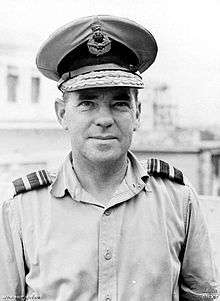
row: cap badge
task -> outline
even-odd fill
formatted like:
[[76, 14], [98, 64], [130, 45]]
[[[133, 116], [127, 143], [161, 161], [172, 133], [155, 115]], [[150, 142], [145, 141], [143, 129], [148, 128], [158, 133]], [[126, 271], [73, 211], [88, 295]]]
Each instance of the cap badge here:
[[88, 48], [90, 53], [95, 54], [93, 55], [99, 56], [104, 54], [110, 51], [111, 47], [111, 42], [107, 35], [107, 34], [104, 33], [101, 27], [101, 23], [99, 22], [97, 22], [92, 25], [92, 32], [93, 30], [92, 36], [87, 43]]

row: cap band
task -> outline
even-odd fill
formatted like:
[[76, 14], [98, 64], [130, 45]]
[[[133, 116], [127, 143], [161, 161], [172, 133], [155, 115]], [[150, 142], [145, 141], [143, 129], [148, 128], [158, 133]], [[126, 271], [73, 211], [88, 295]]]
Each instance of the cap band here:
[[63, 92], [69, 92], [88, 88], [105, 87], [119, 87], [117, 86], [123, 87], [144, 88], [143, 82], [140, 76], [132, 73], [128, 71], [120, 70], [97, 70], [76, 76], [72, 78], [67, 77], [66, 81], [63, 77], [58, 83], [58, 88]]
[[93, 71], [114, 70], [118, 70], [131, 71], [126, 68], [118, 65], [114, 63], [104, 63], [106, 64], [91, 65], [85, 66], [69, 72], [64, 73], [61, 77], [60, 81], [59, 82], [65, 81], [71, 78], [73, 78], [79, 75], [85, 74]]

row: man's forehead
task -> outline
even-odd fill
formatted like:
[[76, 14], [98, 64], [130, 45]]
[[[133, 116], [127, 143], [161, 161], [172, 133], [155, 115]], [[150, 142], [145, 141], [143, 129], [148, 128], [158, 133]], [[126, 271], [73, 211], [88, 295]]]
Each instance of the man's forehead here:
[[122, 96], [129, 98], [132, 96], [132, 91], [133, 89], [129, 87], [104, 87], [100, 88], [91, 88], [79, 90], [74, 92], [79, 98], [90, 95], [93, 96], [100, 96], [107, 95], [115, 97]]

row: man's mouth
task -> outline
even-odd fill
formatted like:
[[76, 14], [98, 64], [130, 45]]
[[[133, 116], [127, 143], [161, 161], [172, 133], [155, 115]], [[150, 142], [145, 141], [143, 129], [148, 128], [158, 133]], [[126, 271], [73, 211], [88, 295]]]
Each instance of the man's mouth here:
[[98, 136], [93, 136], [88, 138], [103, 140], [108, 140], [117, 139], [115, 136], [111, 135], [96, 135]]

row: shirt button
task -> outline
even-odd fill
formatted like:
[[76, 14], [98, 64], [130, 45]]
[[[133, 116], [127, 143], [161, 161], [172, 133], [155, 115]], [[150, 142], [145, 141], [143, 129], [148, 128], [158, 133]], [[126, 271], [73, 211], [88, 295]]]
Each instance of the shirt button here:
[[111, 301], [112, 300], [110, 296], [111, 295], [107, 295], [105, 298], [105, 301]]
[[106, 260], [110, 260], [112, 257], [112, 252], [108, 249], [107, 249], [104, 255], [104, 257]]
[[107, 210], [103, 213], [107, 216], [109, 216], [111, 214], [111, 210]]

